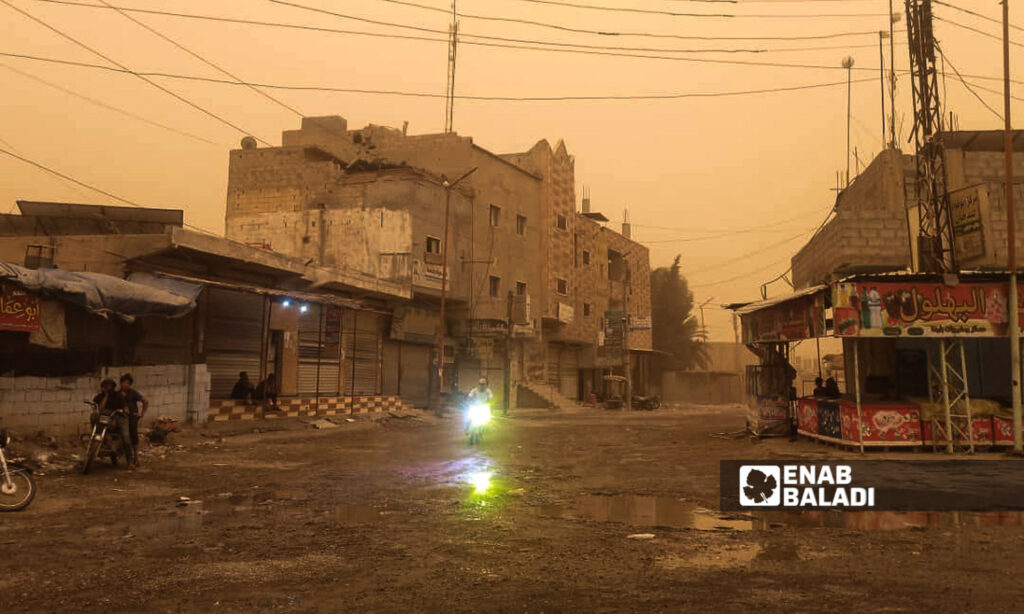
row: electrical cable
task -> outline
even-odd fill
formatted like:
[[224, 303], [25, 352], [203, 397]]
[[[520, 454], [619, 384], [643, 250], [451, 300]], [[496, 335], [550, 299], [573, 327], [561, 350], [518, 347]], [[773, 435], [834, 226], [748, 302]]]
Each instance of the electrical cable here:
[[[254, 86], [259, 88], [336, 93], [347, 93], [434, 98], [444, 98], [445, 94], [439, 93], [316, 86], [296, 86], [270, 83], [248, 82], [156, 71], [137, 71], [84, 62], [4, 52], [0, 52], [0, 57], [9, 57], [113, 72], [237, 86]], [[625, 100], [662, 100], [692, 98], [713, 98], [807, 90], [848, 85], [844, 81], [725, 92], [700, 92], [657, 94], [619, 95], [541, 96], [505, 96], [455, 95], [457, 99], [473, 101], [526, 102]], [[875, 81], [874, 77], [853, 80], [854, 83]]]
[[[0, 0], [4, 4], [10, 8], [82, 48], [142, 80], [161, 91], [197, 110], [245, 135], [251, 134], [230, 121], [210, 111], [141, 74], [134, 72], [129, 68], [59, 29], [42, 19], [37, 17], [13, 4], [8, 0]], [[254, 137], [266, 145], [270, 146], [269, 142], [264, 141], [258, 137]]]
[[[471, 18], [508, 22], [550, 28], [567, 32], [619, 37], [641, 37], [705, 41], [786, 41], [819, 40], [866, 36], [877, 36], [877, 30], [840, 32], [812, 35], [774, 36], [717, 36], [687, 35], [632, 31], [610, 31], [586, 29], [521, 19], [478, 16]], [[448, 42], [447, 38], [441, 39], [376, 32], [357, 31], [315, 26], [206, 15], [120, 6], [110, 6], [126, 12], [164, 16], [195, 20], [200, 20], [258, 26], [295, 29], [336, 34], [345, 34], [436, 42]], [[92, 3], [70, 0], [35, 0], [33, 1], [87, 8], [107, 9], [108, 7]], [[449, 15], [448, 9], [440, 9], [397, 0], [381, 0], [436, 10]], [[506, 40], [502, 37], [488, 37], [463, 33], [460, 36]], [[444, 30], [432, 30], [437, 33], [446, 34]], [[459, 17], [471, 17], [460, 12]], [[527, 41], [537, 43], [544, 43], [544, 41]], [[401, 23], [393, 26], [400, 27]]]
[[937, 41], [935, 45], [944, 61], [948, 63], [955, 73], [959, 80], [970, 93], [981, 102], [983, 106], [995, 115], [1002, 121], [1004, 117], [976, 92], [964, 79], [953, 63], [944, 52]]
[[[987, 32], [974, 27], [965, 25], [955, 21], [946, 19], [933, 13], [933, 19], [945, 23], [949, 24], [958, 28], [964, 29], [995, 40], [1002, 41], [1002, 37]], [[1024, 44], [1010, 40], [1008, 44], [1019, 47], [1024, 47]]]
[[224, 145], [205, 138], [144, 117], [126, 109], [108, 104], [76, 91], [67, 88], [27, 72], [4, 63], [0, 63], [0, 67], [15, 73], [25, 78], [33, 80], [71, 96], [78, 98], [100, 107], [126, 116], [136, 120], [191, 139], [211, 145], [220, 147]]
[[[1002, 21], [999, 19], [993, 18], [971, 10], [948, 3], [941, 0], [931, 0], [936, 4], [967, 14], [998, 25], [1002, 26]], [[1024, 31], [1024, 29], [1014, 24], [1009, 24], [1010, 28], [1020, 31]]]
[[[602, 6], [556, 0], [519, 0], [517, 1], [537, 4], [606, 12], [624, 12], [642, 14], [649, 14], [674, 17], [760, 18], [773, 18], [782, 17], [787, 18], [856, 17], [888, 17], [888, 13], [862, 13], [832, 14], [828, 13], [816, 14], [750, 14], [728, 13], [681, 13], [673, 11], [629, 7], [609, 6]], [[709, 4], [736, 3], [719, 0], [686, 0], [700, 3]]]

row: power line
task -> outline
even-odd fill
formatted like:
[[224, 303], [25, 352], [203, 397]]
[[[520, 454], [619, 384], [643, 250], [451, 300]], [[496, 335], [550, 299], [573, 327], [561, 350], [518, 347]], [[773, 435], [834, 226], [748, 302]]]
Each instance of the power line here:
[[[601, 30], [589, 29], [529, 19], [483, 15], [459, 12], [458, 18], [483, 21], [511, 23], [556, 30], [566, 32], [601, 36], [606, 37], [641, 37], [664, 38], [687, 40], [815, 40], [848, 37], [865, 36], [877, 36], [877, 31], [843, 32], [816, 35], [780, 36], [699, 36], [630, 31]], [[377, 0], [384, 2], [448, 14], [448, 10], [443, 8], [425, 5], [405, 0]]]
[[[230, 72], [199, 54], [179, 43], [173, 39], [132, 16], [125, 11], [111, 5], [105, 0], [98, 0], [107, 7], [115, 11], [120, 15], [182, 51], [236, 81], [242, 82], [242, 80]], [[245, 85], [253, 92], [300, 117], [304, 117], [302, 113], [291, 106], [253, 86]]]
[[[10, 57], [35, 61], [80, 67], [118, 73], [136, 74], [149, 77], [158, 77], [236, 86], [252, 86], [260, 88], [333, 93], [347, 93], [432, 98], [444, 98], [445, 94], [439, 93], [316, 86], [301, 86], [254, 82], [241, 82], [233, 80], [165, 72], [140, 72], [92, 63], [4, 52], [0, 52], [0, 57]], [[511, 102], [603, 101], [630, 100], [664, 100], [694, 98], [715, 98], [809, 90], [848, 85], [846, 81], [831, 82], [735, 91], [674, 93], [664, 94], [552, 96], [505, 96], [455, 95], [458, 99], [474, 101]], [[853, 83], [876, 81], [872, 78], [855, 79]]]
[[[965, 8], [948, 3], [941, 0], [933, 0], [934, 3], [957, 11], [966, 14], [970, 15], [995, 24], [1002, 25], [1002, 21]], [[1020, 31], [1024, 31], [1024, 29], [1011, 23], [1008, 27]]]
[[201, 136], [190, 133], [144, 117], [126, 109], [108, 104], [57, 84], [7, 64], [0, 63], [1, 67], [24, 77], [35, 81], [74, 97], [78, 98], [100, 107], [126, 116], [141, 122], [208, 144], [220, 147], [221, 144]]
[[22, 156], [6, 149], [0, 148], [0, 152], [60, 178], [108, 197], [135, 207], [145, 207], [136, 202], [116, 195], [76, 179], [47, 166]]
[[[643, 37], [705, 41], [784, 41], [817, 40], [865, 36], [877, 36], [877, 30], [865, 31], [838, 32], [813, 35], [777, 36], [714, 36], [669, 34], [633, 31], [609, 31], [585, 29], [529, 20], [470, 15], [459, 13], [460, 17], [528, 24], [570, 32], [598, 35], [608, 37]], [[294, 29], [335, 34], [343, 34], [436, 42], [446, 42], [448, 40], [388, 33], [347, 30], [325, 27], [196, 14], [118, 6], [114, 8], [131, 13], [147, 14], [195, 20], [199, 20], [257, 26]], [[33, 0], [39, 2], [105, 10], [106, 6], [71, 0]], [[380, 0], [437, 10], [447, 14], [448, 10], [395, 0]], [[489, 37], [467, 34], [466, 36], [487, 39], [516, 41], [521, 39], [506, 39], [502, 37]], [[435, 33], [445, 33], [435, 29]]]
[[[675, 17], [700, 17], [737, 18], [806, 18], [839, 17], [847, 18], [856, 17], [888, 17], [888, 13], [848, 13], [844, 14], [834, 13], [804, 14], [750, 14], [728, 13], [684, 13], [654, 9], [645, 9], [629, 7], [615, 7], [592, 5], [573, 2], [554, 0], [518, 0], [521, 2], [607, 12], [622, 12], [657, 15]], [[692, 0], [692, 1], [712, 4], [725, 3], [721, 0]]]
[[801, 232], [777, 242], [730, 259], [715, 264], [709, 267], [702, 267], [700, 273], [704, 273], [724, 268], [736, 263], [760, 254], [785, 245], [810, 233], [812, 230], [805, 230]]
[[[777, 62], [761, 62], [746, 60], [736, 60], [666, 56], [635, 53], [626, 53], [588, 49], [560, 48], [549, 48], [526, 45], [516, 45], [462, 40], [463, 44], [500, 48], [505, 48], [601, 56], [664, 60], [698, 63], [767, 67], [836, 70], [848, 70], [840, 65], [823, 65]], [[433, 30], [421, 27], [356, 17], [317, 7], [312, 7], [283, 0], [267, 0], [273, 3], [345, 19], [351, 19], [376, 24], [432, 32]], [[851, 70], [875, 72], [872, 68], [855, 67]], [[535, 41], [536, 44], [546, 44], [542, 41]]]
[[[43, 20], [16, 6], [8, 0], [0, 0], [4, 4], [13, 10], [32, 20], [82, 48], [133, 75], [163, 92], [230, 127], [246, 135], [251, 134], [233, 123], [172, 91], [143, 75], [134, 72], [126, 66], [80, 41]], [[269, 147], [270, 143], [255, 137]]]
[[995, 115], [1001, 120], [1004, 117], [985, 100], [968, 84], [952, 62], [944, 52], [938, 42], [935, 42], [936, 47], [939, 51], [940, 55], [951, 67], [959, 80], [970, 93], [981, 102], [983, 106]]
[[[938, 15], [933, 14], [933, 19], [966, 30], [970, 31], [988, 38], [1001, 41], [1002, 37], [990, 33], [971, 26], [966, 25], [952, 20], [945, 19]], [[1019, 47], [1024, 47], [1024, 44], [1013, 41], [1009, 41], [1010, 44]]]

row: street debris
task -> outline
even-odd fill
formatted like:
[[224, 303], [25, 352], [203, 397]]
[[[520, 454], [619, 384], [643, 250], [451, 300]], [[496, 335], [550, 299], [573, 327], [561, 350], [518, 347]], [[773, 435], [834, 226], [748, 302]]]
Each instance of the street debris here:
[[335, 428], [338, 426], [330, 421], [326, 419], [320, 419], [304, 423], [311, 425], [314, 429], [326, 429]]
[[627, 539], [642, 540], [647, 540], [655, 538], [655, 535], [650, 533], [639, 533], [637, 534], [632, 534], [627, 536]]
[[170, 433], [178, 431], [178, 420], [167, 416], [159, 416], [154, 423], [149, 434], [149, 441], [153, 444], [165, 444], [167, 437]]

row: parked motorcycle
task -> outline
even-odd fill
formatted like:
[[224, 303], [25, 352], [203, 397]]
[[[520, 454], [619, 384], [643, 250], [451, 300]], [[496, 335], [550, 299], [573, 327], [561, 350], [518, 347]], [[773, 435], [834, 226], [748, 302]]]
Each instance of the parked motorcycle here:
[[485, 402], [475, 401], [469, 401], [465, 413], [466, 432], [468, 436], [470, 445], [474, 445], [481, 441], [486, 425], [491, 421], [491, 410], [489, 404]]
[[102, 456], [108, 457], [112, 465], [116, 465], [118, 457], [124, 453], [121, 436], [117, 429], [116, 419], [126, 413], [122, 410], [115, 410], [108, 413], [100, 412], [97, 405], [91, 402], [85, 402], [92, 407], [91, 419], [92, 429], [89, 438], [84, 463], [82, 469], [83, 474], [89, 473], [96, 459]]
[[660, 399], [656, 396], [650, 396], [632, 395], [632, 405], [633, 409], [637, 409], [651, 411], [660, 408]]
[[27, 507], [34, 498], [36, 491], [36, 485], [30, 469], [22, 464], [8, 461], [6, 455], [6, 449], [10, 442], [10, 437], [6, 429], [0, 429], [0, 511], [18, 511]]

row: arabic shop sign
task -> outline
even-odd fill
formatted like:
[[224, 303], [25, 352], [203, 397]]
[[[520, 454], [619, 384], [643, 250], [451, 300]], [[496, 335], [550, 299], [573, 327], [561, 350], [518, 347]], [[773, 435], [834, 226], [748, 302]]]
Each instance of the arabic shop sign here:
[[984, 236], [983, 219], [987, 214], [988, 210], [987, 187], [983, 184], [954, 191], [949, 194], [953, 228], [954, 232], [956, 252], [961, 263], [966, 263], [984, 257], [986, 253]]
[[40, 332], [40, 307], [38, 297], [25, 291], [20, 287], [8, 283], [0, 282], [0, 330], [28, 332]]
[[890, 283], [854, 282], [837, 284], [833, 291], [835, 334], [842, 337], [896, 337], [900, 336], [923, 337], [948, 336], [997, 337], [1006, 336], [1008, 328], [1008, 285], [998, 283], [967, 283], [951, 286], [935, 283]]

